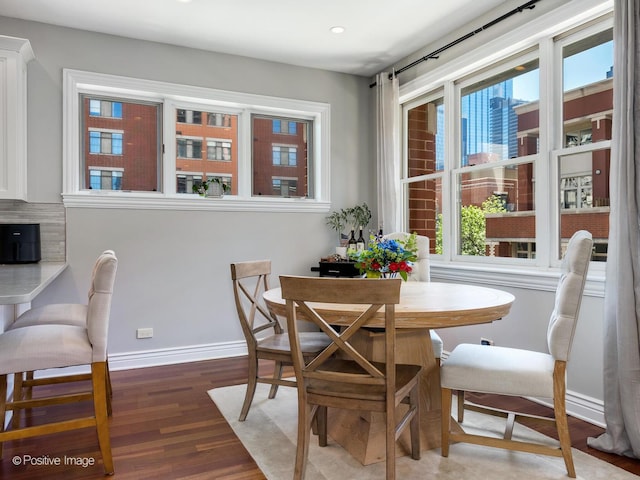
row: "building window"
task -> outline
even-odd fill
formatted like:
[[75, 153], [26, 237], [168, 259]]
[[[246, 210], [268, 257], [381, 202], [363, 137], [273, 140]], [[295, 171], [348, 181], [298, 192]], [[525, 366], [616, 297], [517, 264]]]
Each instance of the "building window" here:
[[183, 109], [177, 109], [177, 123], [198, 124], [202, 124], [202, 112], [200, 111], [187, 110]]
[[189, 174], [177, 173], [177, 184], [176, 189], [177, 193], [193, 193], [193, 186], [202, 183], [203, 177], [199, 174]]
[[232, 127], [232, 116], [227, 114], [210, 112], [207, 115], [207, 126], [224, 127]]
[[272, 178], [273, 195], [280, 196], [284, 197], [297, 196], [297, 179]]
[[278, 119], [274, 119], [272, 122], [273, 130], [272, 128], [273, 133], [285, 134], [292, 135], [296, 135], [297, 131], [297, 122], [288, 120]]
[[226, 161], [231, 161], [231, 142], [226, 141], [214, 140], [207, 140], [207, 160]]
[[[544, 39], [537, 35], [522, 52], [506, 46], [504, 57], [496, 62], [494, 52], [481, 47], [469, 54], [469, 61], [434, 69], [416, 82], [433, 86], [412, 96], [409, 87], [401, 91], [403, 119], [403, 166], [401, 194], [405, 212], [403, 228], [432, 238], [431, 252], [446, 262], [492, 262], [491, 258], [502, 257], [501, 262], [549, 267], [559, 265], [563, 246], [577, 229], [589, 230], [598, 245], [597, 260], [605, 259], [608, 227], [613, 58], [611, 18], [602, 18], [566, 32], [557, 30]], [[546, 76], [555, 80], [540, 82], [541, 71], [559, 73]], [[535, 225], [549, 225], [539, 232]], [[492, 59], [482, 63], [485, 54]]]
[[123, 171], [106, 170], [102, 170], [90, 167], [89, 171], [90, 173], [90, 181], [89, 188], [95, 190], [122, 190]]
[[122, 103], [107, 100], [93, 99], [89, 99], [89, 112], [90, 116], [113, 118], [122, 119]]
[[201, 139], [179, 138], [176, 140], [177, 148], [177, 155], [179, 158], [196, 159], [202, 159], [202, 145], [203, 141]]
[[273, 165], [296, 166], [297, 162], [297, 148], [294, 146], [273, 146], [272, 148], [273, 156], [272, 154], [273, 161]]
[[89, 153], [94, 154], [123, 155], [123, 133], [118, 133], [101, 131], [89, 130]]
[[[292, 212], [324, 212], [330, 209], [329, 160], [329, 104], [193, 87], [64, 69], [64, 153], [63, 198], [66, 206], [88, 204], [116, 208], [147, 206], [175, 209], [188, 208], [208, 209], [280, 211], [283, 201]], [[97, 170], [113, 171], [120, 169], [128, 174], [122, 177], [117, 194], [96, 196], [87, 194], [97, 184], [87, 165]], [[191, 191], [193, 183], [212, 176], [221, 178], [230, 188], [218, 202], [200, 202]], [[286, 169], [286, 178], [296, 180], [294, 189], [291, 182], [274, 194], [272, 178], [282, 176], [281, 169]], [[280, 164], [273, 165], [273, 146], [281, 146]], [[281, 133], [273, 133], [273, 120], [280, 121]], [[111, 116], [95, 115], [99, 111], [111, 112]], [[115, 125], [113, 114], [122, 116]], [[283, 145], [283, 132], [288, 136]]]

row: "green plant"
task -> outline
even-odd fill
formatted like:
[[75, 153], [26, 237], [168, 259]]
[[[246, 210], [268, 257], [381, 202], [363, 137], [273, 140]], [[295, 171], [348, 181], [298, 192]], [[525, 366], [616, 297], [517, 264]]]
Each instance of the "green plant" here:
[[343, 238], [343, 229], [348, 226], [352, 229], [356, 231], [361, 225], [364, 229], [370, 221], [372, 215], [367, 203], [362, 203], [364, 204], [348, 208], [344, 208], [338, 211], [334, 211], [330, 215], [326, 217], [326, 224], [338, 233], [338, 243], [340, 244]]
[[192, 191], [202, 196], [206, 196], [210, 185], [215, 183], [221, 186], [224, 194], [229, 190], [229, 186], [223, 182], [220, 177], [212, 177], [214, 178], [204, 180], [198, 183], [194, 183], [192, 187]]

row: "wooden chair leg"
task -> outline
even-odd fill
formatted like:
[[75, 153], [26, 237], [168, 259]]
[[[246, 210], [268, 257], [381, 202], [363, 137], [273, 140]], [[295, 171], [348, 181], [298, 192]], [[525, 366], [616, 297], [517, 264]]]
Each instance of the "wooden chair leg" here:
[[[7, 375], [0, 375], [0, 419], [2, 420], [0, 424], [0, 432], [4, 431], [6, 412], [7, 390]], [[3, 449], [3, 442], [0, 442], [0, 459], [2, 459]]]
[[114, 470], [110, 439], [109, 427], [107, 409], [106, 366], [106, 362], [98, 362], [92, 364], [91, 368], [92, 372], [92, 380], [93, 394], [94, 410], [96, 422], [96, 427], [99, 443], [104, 465], [105, 474], [110, 475], [114, 475]]
[[396, 446], [395, 444], [396, 436], [395, 406], [394, 402], [387, 400], [385, 419], [386, 427], [385, 431], [386, 435], [386, 480], [395, 480], [395, 454]]
[[465, 392], [462, 390], [458, 390], [456, 391], [457, 397], [457, 420], [459, 423], [463, 423], [464, 419], [464, 406]]
[[[280, 380], [282, 377], [283, 370], [283, 366], [282, 362], [278, 361], [275, 362], [274, 372], [273, 376], [274, 380]], [[272, 384], [270, 390], [268, 397], [270, 399], [276, 398], [275, 397], [278, 389], [278, 385], [276, 384]]]
[[318, 441], [320, 447], [327, 447], [327, 406], [319, 406], [316, 412], [315, 419], [317, 420], [313, 423], [317, 426]]
[[415, 413], [409, 425], [410, 431], [411, 441], [412, 459], [419, 460], [421, 456], [420, 425], [419, 395], [419, 388], [415, 388], [411, 391], [410, 398], [410, 408], [415, 408]]
[[245, 421], [255, 393], [257, 383], [258, 367], [258, 361], [256, 356], [250, 352], [248, 360], [248, 379], [247, 388], [244, 401], [239, 418], [239, 421]]
[[449, 437], [451, 417], [452, 395], [452, 389], [441, 388], [441, 393], [442, 397], [441, 402], [441, 454], [443, 457], [447, 457], [449, 453], [449, 444], [450, 440]]
[[571, 441], [566, 410], [565, 398], [566, 394], [565, 373], [566, 363], [560, 364], [556, 361], [556, 366], [554, 372], [554, 413], [560, 446], [569, 477], [576, 478], [576, 474], [572, 456]]
[[311, 422], [317, 412], [317, 406], [312, 408], [299, 394], [298, 399], [298, 417], [297, 444], [295, 465], [294, 474], [294, 480], [303, 480], [305, 476], [307, 459], [310, 440]]
[[[13, 375], [14, 379], [13, 388], [13, 392], [12, 397], [14, 402], [19, 401], [25, 398], [24, 393], [23, 381], [24, 377], [24, 372], [18, 372]], [[12, 415], [11, 428], [15, 429], [19, 428], [20, 422], [20, 409], [14, 409]], [[31, 375], [33, 378], [33, 372], [27, 372], [32, 374]], [[28, 398], [31, 398], [30, 394]]]

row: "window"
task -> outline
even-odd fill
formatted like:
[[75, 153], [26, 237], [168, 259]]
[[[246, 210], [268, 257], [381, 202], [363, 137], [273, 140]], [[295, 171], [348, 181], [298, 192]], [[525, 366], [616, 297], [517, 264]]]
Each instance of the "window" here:
[[202, 175], [198, 174], [189, 174], [177, 173], [177, 184], [176, 189], [177, 193], [192, 193], [194, 184], [196, 186], [202, 183], [203, 179]]
[[[63, 198], [66, 205], [98, 204], [107, 207], [126, 208], [157, 204], [154, 208], [184, 208], [239, 210], [251, 209], [280, 211], [284, 201], [289, 211], [314, 211], [325, 212], [329, 210], [329, 105], [321, 103], [231, 92], [64, 69], [64, 167]], [[223, 198], [203, 203], [192, 191], [193, 184], [213, 176], [221, 178], [231, 189]], [[112, 184], [113, 195], [89, 196], [99, 183], [106, 191], [104, 178], [98, 182], [97, 171], [122, 171], [121, 179]], [[279, 147], [278, 162], [274, 165], [274, 147]], [[274, 133], [274, 124], [279, 125], [278, 132]]]
[[123, 134], [103, 131], [89, 130], [89, 152], [92, 154], [122, 155], [123, 151], [122, 148]]
[[207, 140], [207, 160], [227, 161], [231, 161], [231, 142], [218, 140]]
[[207, 126], [224, 127], [232, 127], [232, 116], [227, 114], [210, 112], [211, 113], [207, 113]]
[[465, 58], [433, 69], [420, 78], [401, 87], [403, 162], [401, 182], [404, 228], [432, 238], [431, 251], [445, 268], [471, 263], [549, 268], [559, 265], [564, 246], [575, 231], [585, 229], [591, 231], [595, 243], [593, 261], [605, 261], [608, 231], [613, 59], [612, 21], [610, 16], [599, 17], [593, 12], [583, 16], [584, 25], [574, 24], [569, 31], [555, 31], [548, 25], [526, 26], [530, 40], [522, 42], [522, 32], [503, 35], [518, 42], [519, 48], [504, 40], [502, 58], [483, 46], [469, 53]]
[[89, 99], [90, 106], [89, 111], [91, 116], [114, 118], [121, 119], [122, 117], [122, 103], [105, 100], [95, 99]]
[[[254, 115], [252, 119], [253, 141], [253, 189], [254, 195], [262, 196], [269, 195], [280, 197], [313, 197], [313, 185], [308, 181], [309, 171], [313, 166], [307, 154], [313, 149], [312, 134], [312, 124], [308, 121], [294, 121], [290, 119], [276, 118]], [[287, 144], [279, 143], [282, 139], [280, 133], [283, 128], [288, 132], [296, 132], [292, 134], [288, 133], [286, 138]]]
[[202, 139], [178, 138], [176, 142], [177, 144], [177, 156], [181, 158], [196, 159], [202, 159]]
[[99, 190], [122, 190], [122, 179], [123, 173], [122, 171], [108, 170], [102, 170], [90, 167], [89, 171], [90, 173], [90, 189]]
[[297, 148], [294, 146], [273, 146], [273, 165], [296, 166], [297, 158]]
[[202, 124], [202, 112], [182, 109], [177, 109], [177, 123], [198, 124]]

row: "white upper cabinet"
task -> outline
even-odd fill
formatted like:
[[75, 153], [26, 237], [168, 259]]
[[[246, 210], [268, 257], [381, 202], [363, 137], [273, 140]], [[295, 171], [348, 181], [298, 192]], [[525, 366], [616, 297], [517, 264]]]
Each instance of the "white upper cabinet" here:
[[29, 40], [0, 35], [0, 199], [12, 199], [27, 200], [27, 63], [35, 58]]

